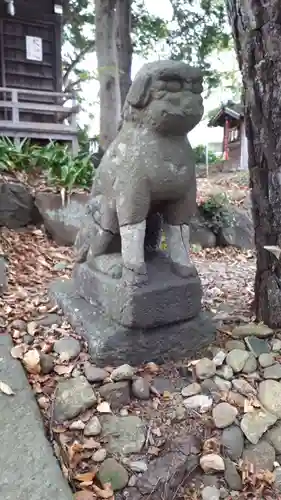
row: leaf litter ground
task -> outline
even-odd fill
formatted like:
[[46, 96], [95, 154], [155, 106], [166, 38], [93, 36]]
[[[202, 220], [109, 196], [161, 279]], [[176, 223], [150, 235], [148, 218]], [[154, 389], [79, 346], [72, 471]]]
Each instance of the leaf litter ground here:
[[[4, 230], [0, 233], [0, 255], [4, 254], [9, 262], [9, 291], [0, 301], [0, 330], [11, 332], [15, 345], [10, 355], [22, 360], [42, 414], [47, 436], [51, 442], [62, 469], [75, 494], [75, 500], [92, 500], [100, 498], [115, 499], [110, 486], [100, 489], [96, 479], [97, 465], [90, 460], [94, 450], [102, 445], [92, 438], [81, 438], [81, 430], [93, 414], [88, 410], [72, 422], [56, 425], [52, 416], [57, 383], [79, 370], [88, 359], [87, 345], [80, 336], [75, 333], [66, 321], [54, 323], [56, 316], [59, 312], [48, 296], [48, 286], [53, 279], [70, 277], [73, 265], [72, 249], [58, 246], [49, 240], [40, 229], [31, 228], [20, 232]], [[218, 330], [216, 345], [223, 344], [233, 323], [250, 321], [255, 269], [255, 258], [253, 252], [241, 252], [234, 249], [221, 249], [215, 248], [194, 253], [193, 258], [201, 278], [204, 292], [203, 307], [215, 314], [224, 326]], [[178, 400], [169, 391], [169, 387], [161, 394], [155, 389], [152, 400], [143, 402], [134, 400], [123, 409], [133, 415], [138, 415], [146, 421], [148, 429], [143, 453], [150, 459], [165, 453], [166, 444], [179, 435], [196, 434], [205, 442], [204, 448], [216, 442], [216, 432], [209, 417], [192, 409], [183, 422], [175, 423], [171, 418]], [[247, 175], [236, 173], [232, 175], [217, 174], [211, 179], [198, 179], [198, 197], [205, 200], [210, 194], [226, 192], [233, 203], [242, 204], [247, 196]], [[69, 335], [81, 341], [82, 349], [78, 357], [72, 361], [56, 356], [54, 370], [49, 374], [44, 376], [40, 370], [40, 352], [49, 354], [56, 340]], [[237, 499], [279, 498], [265, 489], [267, 483], [250, 471], [244, 471], [244, 489]], [[169, 363], [160, 367], [151, 363], [137, 368], [137, 372], [151, 379], [159, 375], [175, 386], [179, 383], [180, 375], [176, 363]], [[202, 477], [195, 478], [188, 491], [179, 491], [177, 500], [199, 500]], [[13, 388], [8, 387], [1, 381], [0, 390], [8, 396], [13, 397]], [[48, 324], [39, 321], [48, 315], [53, 315], [55, 319]], [[183, 360], [182, 365], [188, 364], [190, 360]]]

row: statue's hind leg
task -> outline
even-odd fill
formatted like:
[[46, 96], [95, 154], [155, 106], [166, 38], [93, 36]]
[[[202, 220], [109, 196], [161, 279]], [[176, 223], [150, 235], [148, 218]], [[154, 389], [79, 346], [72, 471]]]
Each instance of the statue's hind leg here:
[[164, 216], [164, 230], [166, 238], [167, 248], [175, 273], [183, 277], [196, 276], [198, 275], [197, 271], [190, 257], [190, 234], [189, 221], [193, 213], [193, 201], [188, 192], [185, 197], [175, 202], [169, 204], [165, 207]]
[[115, 207], [115, 203], [111, 200], [108, 201], [105, 197], [101, 197], [99, 209], [93, 215], [93, 226], [94, 230], [91, 236], [90, 247], [89, 252], [92, 258], [108, 253], [108, 248], [113, 239], [119, 232], [117, 216]]

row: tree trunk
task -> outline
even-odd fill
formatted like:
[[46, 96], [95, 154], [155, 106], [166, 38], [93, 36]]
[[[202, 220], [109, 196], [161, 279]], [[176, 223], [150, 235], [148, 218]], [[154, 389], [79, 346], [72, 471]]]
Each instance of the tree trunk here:
[[273, 254], [263, 248], [267, 245], [281, 246], [281, 0], [262, 1], [256, 0], [226, 0], [240, 67], [242, 72], [245, 95], [245, 108], [246, 130], [248, 141], [250, 184], [252, 193], [253, 213], [257, 254], [257, 268], [255, 282], [255, 303], [257, 319], [273, 327], [281, 327], [281, 264]]
[[100, 85], [100, 145], [104, 152], [115, 137], [117, 132], [118, 116], [117, 107], [118, 91], [118, 82], [116, 76], [116, 67], [114, 26], [116, 0], [95, 0], [96, 37], [96, 46], [97, 62]]
[[132, 55], [133, 51], [131, 41], [131, 0], [117, 0], [116, 9], [115, 28], [116, 50], [117, 71], [117, 75], [119, 87], [119, 94], [120, 98], [119, 103], [119, 111], [121, 112], [129, 89], [131, 84], [131, 77]]

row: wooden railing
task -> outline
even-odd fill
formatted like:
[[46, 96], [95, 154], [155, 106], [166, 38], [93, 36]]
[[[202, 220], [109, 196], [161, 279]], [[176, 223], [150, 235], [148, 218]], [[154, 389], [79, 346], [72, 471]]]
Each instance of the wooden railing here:
[[[73, 149], [77, 149], [77, 114], [79, 110], [75, 96], [70, 94], [51, 92], [36, 91], [24, 89], [17, 89], [5, 87], [0, 87], [0, 95], [3, 95], [4, 99], [0, 101], [0, 113], [3, 109], [7, 113], [11, 109], [11, 115], [10, 119], [0, 120], [0, 135], [7, 135], [15, 138], [22, 137], [38, 138], [56, 140], [68, 140], [72, 142]], [[28, 111], [32, 115], [32, 121], [23, 120], [21, 114]], [[36, 115], [41, 114], [48, 117], [48, 122], [36, 121]], [[72, 106], [65, 106], [63, 103], [71, 100]], [[57, 104], [45, 102], [48, 99], [59, 103]], [[68, 123], [64, 122], [68, 119]]]

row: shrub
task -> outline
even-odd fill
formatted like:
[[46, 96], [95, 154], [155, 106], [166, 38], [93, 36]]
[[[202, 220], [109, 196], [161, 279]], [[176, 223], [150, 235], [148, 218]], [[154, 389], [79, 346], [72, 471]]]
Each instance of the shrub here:
[[24, 140], [18, 146], [14, 142], [7, 138], [0, 138], [0, 172], [13, 173], [19, 171], [28, 173], [33, 173], [39, 169], [46, 173], [47, 180], [58, 187], [63, 188], [69, 192], [75, 187], [90, 188], [94, 171], [91, 159], [91, 154], [84, 150], [80, 151], [77, 156], [73, 156], [66, 145], [50, 142], [44, 147], [35, 144], [31, 144], [29, 140]]
[[201, 202], [198, 206], [199, 212], [205, 220], [209, 228], [216, 234], [218, 234], [221, 228], [227, 226], [231, 226], [232, 222], [232, 218], [231, 213], [229, 209], [229, 201], [228, 197], [223, 193], [219, 193], [221, 194], [212, 195], [206, 200]]
[[[206, 147], [203, 145], [199, 145], [193, 149], [195, 160], [196, 165], [201, 164], [205, 164], [206, 162]], [[211, 151], [208, 151], [208, 162], [209, 164], [213, 164], [217, 162], [218, 160], [216, 154]]]

